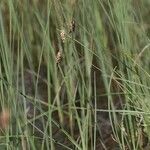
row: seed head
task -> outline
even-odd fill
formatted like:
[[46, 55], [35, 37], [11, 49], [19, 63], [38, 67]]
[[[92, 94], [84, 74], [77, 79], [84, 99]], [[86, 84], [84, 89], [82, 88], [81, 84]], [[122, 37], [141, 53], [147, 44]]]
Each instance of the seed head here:
[[56, 56], [56, 63], [59, 64], [61, 62], [62, 58], [62, 52], [60, 51], [59, 50]]
[[73, 19], [69, 25], [69, 33], [71, 33], [75, 31], [75, 21]]
[[64, 44], [66, 38], [66, 34], [64, 30], [62, 30], [60, 34], [61, 39]]

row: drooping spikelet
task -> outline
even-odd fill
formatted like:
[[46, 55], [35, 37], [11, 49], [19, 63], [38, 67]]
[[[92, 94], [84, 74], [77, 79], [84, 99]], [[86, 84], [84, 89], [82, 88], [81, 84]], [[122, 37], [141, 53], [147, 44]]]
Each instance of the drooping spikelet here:
[[76, 21], [72, 20], [69, 25], [69, 33], [71, 33], [75, 31], [75, 22]]
[[61, 30], [60, 35], [61, 39], [64, 44], [66, 37], [66, 35], [65, 30]]
[[59, 50], [56, 56], [56, 63], [59, 64], [61, 62], [62, 58], [62, 51]]

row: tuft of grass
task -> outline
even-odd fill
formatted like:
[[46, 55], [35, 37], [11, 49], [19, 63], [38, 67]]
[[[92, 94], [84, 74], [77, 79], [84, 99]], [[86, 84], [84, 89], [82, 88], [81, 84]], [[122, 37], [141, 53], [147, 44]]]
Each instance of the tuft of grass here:
[[[24, 0], [0, 0], [0, 111], [0, 149], [45, 149], [49, 150], [58, 149], [88, 150], [107, 149], [131, 149], [135, 150], [149, 148], [149, 137], [150, 135], [149, 122], [150, 74], [150, 41], [149, 37], [150, 33], [150, 19], [148, 18], [150, 1], [146, 0], [145, 1], [135, 0], [110, 0], [65, 0], [61, 1], [57, 0], [32, 0], [28, 1]], [[3, 114], [8, 111], [10, 118]], [[5, 124], [3, 120], [7, 120]]]

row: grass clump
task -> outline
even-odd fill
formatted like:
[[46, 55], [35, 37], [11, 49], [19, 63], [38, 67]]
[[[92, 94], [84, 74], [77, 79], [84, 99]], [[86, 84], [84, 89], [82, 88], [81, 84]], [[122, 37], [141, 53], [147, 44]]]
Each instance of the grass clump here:
[[150, 21], [148, 17], [150, 4], [148, 0], [143, 1], [137, 0], [116, 1], [114, 0], [79, 0], [62, 1], [56, 0], [33, 0], [27, 1], [1, 0], [0, 5], [0, 106], [1, 110], [0, 117], [0, 149], [43, 149], [53, 150], [66, 149], [85, 150], [108, 149], [112, 150], [119, 149], [129, 149], [134, 150], [149, 149], [149, 124], [150, 72], [150, 65], [149, 58], [150, 54], [149, 25]]

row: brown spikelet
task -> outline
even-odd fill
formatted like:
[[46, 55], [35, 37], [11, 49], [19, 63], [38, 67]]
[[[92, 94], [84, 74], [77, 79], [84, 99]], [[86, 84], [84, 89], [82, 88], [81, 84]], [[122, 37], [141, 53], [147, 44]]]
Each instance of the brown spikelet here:
[[59, 64], [61, 62], [62, 58], [62, 52], [60, 51], [59, 50], [56, 56], [56, 63]]
[[64, 44], [66, 37], [66, 35], [65, 30], [61, 30], [60, 35], [61, 39]]
[[69, 25], [69, 33], [71, 33], [75, 31], [75, 21], [73, 19]]

